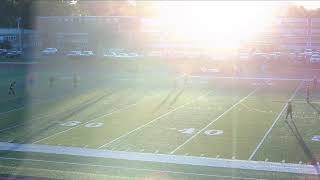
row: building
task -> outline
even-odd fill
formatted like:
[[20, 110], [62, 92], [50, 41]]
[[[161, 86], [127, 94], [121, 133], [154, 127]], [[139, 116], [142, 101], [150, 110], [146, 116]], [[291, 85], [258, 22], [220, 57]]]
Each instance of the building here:
[[[22, 49], [26, 49], [35, 47], [40, 45], [38, 40], [37, 39], [37, 34], [33, 31], [35, 30], [25, 29], [20, 29], [20, 30], [16, 28], [0, 28], [0, 43], [6, 43], [14, 49], [20, 49], [20, 42], [21, 44]], [[21, 36], [21, 42], [20, 39], [20, 34]]]
[[36, 17], [36, 28], [39, 34], [42, 44], [42, 48], [53, 47], [57, 48], [61, 51], [67, 51], [80, 49], [84, 49], [97, 51], [97, 50], [109, 47], [113, 48], [126, 46], [131, 48], [133, 45], [134, 35], [138, 32], [139, 24], [138, 18], [133, 16], [50, 16], [46, 17]]
[[[48, 17], [37, 17], [36, 22], [36, 27], [40, 41], [41, 48], [55, 47], [62, 51], [66, 51], [80, 49], [87, 49], [96, 51], [105, 48], [120, 48], [157, 47], [172, 43], [180, 47], [181, 43], [172, 42], [172, 38], [176, 35], [162, 27], [156, 19], [147, 19], [134, 16], [50, 16]], [[250, 39], [248, 43], [255, 47], [260, 46], [272, 46], [283, 49], [305, 49], [307, 48], [320, 49], [320, 18], [275, 18], [273, 22], [267, 26], [254, 39]], [[189, 42], [182, 44], [181, 48], [185, 48]]]
[[277, 18], [271, 25], [265, 28], [260, 37], [260, 42], [266, 42], [270, 44], [275, 44], [281, 48], [290, 49], [320, 49], [320, 18]]

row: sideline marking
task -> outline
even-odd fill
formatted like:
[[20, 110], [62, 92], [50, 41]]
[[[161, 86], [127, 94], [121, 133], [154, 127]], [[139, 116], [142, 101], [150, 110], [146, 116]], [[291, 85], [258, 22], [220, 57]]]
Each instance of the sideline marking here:
[[[238, 179], [257, 180], [256, 178], [244, 177], [229, 176], [213, 174], [193, 173], [180, 171], [160, 170], [155, 169], [139, 168], [135, 168], [119, 166], [113, 166], [103, 165], [84, 163], [78, 163], [62, 161], [43, 160], [37, 159], [30, 159], [14, 158], [0, 157], [0, 159], [5, 160], [25, 161], [34, 162], [39, 162], [50, 163], [59, 164], [76, 165], [80, 166], [99, 167], [115, 169], [133, 170], [138, 171], [156, 172], [165, 173], [177, 174], [190, 175], [199, 176], [214, 177], [225, 178]], [[261, 180], [265, 180], [263, 179], [258, 179]]]
[[158, 154], [149, 153], [129, 152], [120, 151], [100, 150], [88, 148], [72, 147], [59, 146], [49, 145], [29, 144], [25, 144], [9, 143], [0, 142], [0, 150], [4, 151], [23, 152], [45, 153], [49, 154], [62, 155], [72, 155], [86, 157], [96, 157], [110, 159], [128, 160], [135, 161], [153, 162], [160, 163], [169, 163], [185, 165], [190, 165], [212, 167], [217, 167], [231, 169], [241, 169], [254, 170], [274, 172], [283, 172], [301, 174], [308, 174], [319, 175], [319, 172], [315, 169], [314, 165], [310, 165], [304, 164], [303, 165], [290, 163], [272, 162], [257, 161], [239, 160], [223, 159], [189, 156]]

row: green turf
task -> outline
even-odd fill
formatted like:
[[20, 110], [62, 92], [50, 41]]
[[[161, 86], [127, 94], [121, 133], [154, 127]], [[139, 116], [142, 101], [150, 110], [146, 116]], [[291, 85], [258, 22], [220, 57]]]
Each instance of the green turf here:
[[[286, 102], [297, 89], [297, 94], [294, 98], [294, 121], [299, 133], [290, 131], [290, 127], [294, 128], [292, 121], [290, 126], [284, 122], [285, 114], [281, 114], [275, 125], [254, 155], [252, 160], [279, 162], [283, 160], [293, 163], [307, 163], [319, 161], [319, 155], [320, 143], [310, 140], [315, 135], [320, 135], [319, 126], [318, 103], [308, 104], [304, 101], [305, 94], [304, 85], [300, 87], [300, 81], [272, 81], [271, 85], [256, 85], [257, 80], [215, 79], [206, 80], [197, 78], [190, 78], [185, 85], [184, 79], [174, 82], [180, 75], [174, 73], [170, 64], [144, 61], [118, 62], [109, 62], [101, 61], [96, 63], [80, 62], [86, 64], [69, 64], [80, 63], [73, 60], [64, 66], [48, 61], [44, 63], [42, 68], [9, 70], [4, 67], [3, 77], [10, 77], [18, 81], [17, 92], [18, 98], [9, 100], [7, 93], [0, 95], [0, 142], [31, 143], [115, 150], [121, 151], [140, 152], [211, 157], [230, 158], [248, 160], [282, 110]], [[102, 173], [105, 169], [97, 171], [87, 168], [75, 173], [76, 166], [68, 170], [55, 165], [51, 172], [52, 165], [44, 163], [26, 163], [15, 169], [15, 162], [8, 161], [2, 164], [0, 173], [20, 171], [24, 174], [32, 174], [41, 176], [47, 173], [59, 174], [59, 176], [97, 178], [115, 178], [136, 176], [135, 172], [123, 173], [127, 170], [110, 170], [106, 173]], [[35, 84], [31, 86], [20, 77], [26, 72], [33, 73], [35, 77]], [[204, 172], [208, 173], [211, 169], [206, 167], [198, 167], [194, 168], [186, 167], [183, 172], [190, 171], [199, 173]], [[78, 87], [73, 88], [72, 79], [74, 72], [81, 78]], [[222, 170], [225, 174], [242, 176], [242, 170]], [[1, 92], [6, 92], [10, 81], [0, 83]], [[50, 76], [55, 76], [56, 80], [53, 87], [49, 87], [48, 80]], [[192, 175], [171, 175], [175, 178], [182, 178], [188, 176], [192, 179], [198, 179]], [[313, 102], [320, 98], [318, 90], [313, 92]], [[140, 163], [139, 167], [148, 167], [148, 163], [132, 162], [130, 163]], [[34, 168], [40, 167], [44, 170], [37, 172]], [[216, 135], [211, 133], [218, 131], [223, 133]], [[250, 175], [250, 171], [245, 171], [246, 177]], [[146, 176], [145, 172], [136, 177]], [[111, 71], [107, 74], [103, 67]], [[298, 139], [296, 135], [300, 135], [303, 139]], [[263, 172], [253, 172], [261, 175]], [[82, 172], [89, 173], [83, 176]], [[85, 68], [91, 69], [85, 72]], [[59, 159], [59, 155], [54, 156]]]

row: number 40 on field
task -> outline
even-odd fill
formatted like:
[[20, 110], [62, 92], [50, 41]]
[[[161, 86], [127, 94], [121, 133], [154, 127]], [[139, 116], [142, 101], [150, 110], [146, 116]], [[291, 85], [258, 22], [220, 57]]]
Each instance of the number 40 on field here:
[[[207, 130], [203, 132], [203, 133], [207, 135], [214, 136], [223, 134], [223, 130]], [[178, 131], [184, 134], [194, 134], [196, 130], [195, 128], [188, 128], [179, 130]], [[173, 128], [171, 129], [176, 129], [174, 128]]]

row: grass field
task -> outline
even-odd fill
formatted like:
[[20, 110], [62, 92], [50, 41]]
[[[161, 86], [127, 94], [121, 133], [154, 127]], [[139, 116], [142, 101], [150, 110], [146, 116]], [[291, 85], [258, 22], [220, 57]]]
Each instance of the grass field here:
[[[27, 71], [11, 69], [3, 72], [0, 77], [4, 79], [0, 84], [1, 93], [0, 98], [0, 142], [6, 142], [24, 144], [41, 144], [57, 146], [78, 147], [105, 150], [179, 155], [215, 158], [279, 162], [310, 164], [318, 162], [320, 158], [320, 142], [311, 139], [316, 135], [320, 135], [320, 123], [319, 118], [320, 104], [320, 89], [312, 90], [312, 103], [305, 103], [305, 81], [299, 80], [271, 80], [266, 82], [260, 79], [234, 79], [190, 77], [187, 81], [174, 74], [167, 75], [150, 73], [139, 76], [128, 73], [120, 73], [112, 76], [102, 72], [78, 73], [80, 80], [78, 85], [75, 89], [72, 84], [72, 73], [51, 71], [33, 72], [38, 77], [32, 87], [25, 79]], [[45, 162], [23, 162], [22, 158], [36, 158], [40, 157], [49, 160], [66, 160], [73, 162], [97, 161], [92, 158], [76, 157], [65, 157], [58, 155], [46, 155], [2, 152], [0, 158], [21, 158], [1, 160], [1, 173], [33, 175], [44, 176], [44, 173], [55, 178], [57, 173], [62, 177], [69, 177], [84, 176], [80, 173], [87, 173], [86, 177], [95, 174], [87, 178], [115, 178], [135, 176], [139, 178], [152, 174], [156, 177], [159, 175], [149, 172], [139, 173], [135, 170], [110, 170], [102, 172], [106, 167], [78, 169], [76, 164], [69, 164], [70, 169], [61, 167], [57, 164]], [[232, 176], [219, 177], [229, 179], [233, 176], [263, 178], [276, 176], [271, 173], [265, 173], [254, 171], [223, 170], [218, 168], [200, 167], [193, 168], [164, 164], [119, 161], [118, 165], [143, 168], [148, 167], [155, 167], [168, 170], [177, 169], [184, 172], [205, 173], [217, 172], [221, 174]], [[288, 100], [293, 100], [294, 116], [293, 121], [285, 122], [285, 105]], [[17, 81], [17, 97], [7, 96], [8, 83], [13, 80]], [[188, 174], [176, 175], [165, 172], [174, 178], [183, 178], [200, 179], [196, 175]], [[48, 79], [53, 73], [57, 77], [56, 81], [51, 88], [48, 83]], [[111, 164], [117, 160], [101, 160], [100, 165]], [[278, 173], [280, 177], [292, 178], [293, 175]], [[42, 174], [33, 168], [44, 169]], [[212, 179], [211, 175], [202, 178]], [[96, 174], [108, 174], [100, 177]]]

